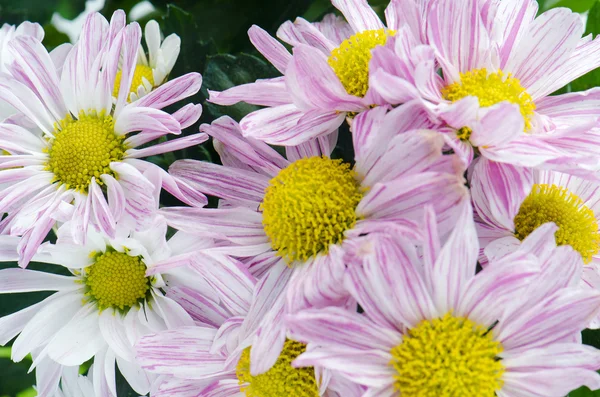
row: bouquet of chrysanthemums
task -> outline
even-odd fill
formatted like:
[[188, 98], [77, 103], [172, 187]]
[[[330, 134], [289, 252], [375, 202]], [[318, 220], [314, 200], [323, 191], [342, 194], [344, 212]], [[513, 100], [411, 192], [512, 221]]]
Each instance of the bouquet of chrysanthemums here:
[[[40, 25], [28, 22], [0, 30], [0, 96], [4, 121], [0, 123], [0, 261], [19, 263], [0, 270], [0, 294], [48, 291], [46, 298], [0, 319], [0, 343], [10, 345], [12, 361], [31, 357], [39, 397], [119, 397], [116, 378], [124, 378], [137, 395], [156, 397], [493, 397], [561, 397], [578, 388], [600, 389], [600, 350], [582, 342], [582, 330], [600, 328], [600, 88], [556, 94], [559, 89], [600, 66], [600, 40], [584, 34], [582, 16], [564, 7], [540, 13], [535, 0], [391, 0], [382, 20], [365, 0], [331, 0], [339, 12], [312, 23], [300, 17], [279, 27], [276, 39], [257, 25], [247, 32], [251, 42], [281, 75], [205, 94], [211, 106], [258, 105], [238, 121], [226, 115], [197, 127], [203, 107], [194, 101], [203, 81], [196, 71], [175, 77], [172, 72], [182, 47], [181, 37], [161, 31], [157, 22], [127, 23], [125, 12], [116, 10], [109, 21], [99, 13], [88, 14], [77, 41], [46, 50]], [[197, 145], [213, 145], [219, 160], [180, 159], [162, 168], [154, 159]], [[50, 264], [57, 271], [33, 270], [29, 262]], [[166, 194], [178, 205], [163, 205]]]

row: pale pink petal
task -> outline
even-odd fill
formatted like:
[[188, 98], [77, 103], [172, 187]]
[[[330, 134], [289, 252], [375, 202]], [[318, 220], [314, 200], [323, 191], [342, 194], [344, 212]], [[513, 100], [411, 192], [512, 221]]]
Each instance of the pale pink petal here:
[[498, 3], [493, 29], [499, 33], [502, 37], [501, 46], [499, 53], [500, 59], [500, 68], [503, 69], [513, 50], [523, 40], [529, 40], [526, 36], [529, 26], [536, 16], [538, 9], [538, 5], [536, 1], [532, 0], [504, 0]]
[[206, 133], [212, 137], [215, 148], [220, 155], [224, 165], [245, 169], [264, 174], [270, 177], [275, 176], [282, 169], [288, 166], [289, 162], [284, 158], [274, 149], [265, 143], [251, 138], [243, 138], [241, 129], [237, 123], [231, 118], [225, 116], [216, 120], [211, 124], [202, 124], [201, 131]]
[[92, 213], [97, 227], [110, 238], [114, 238], [116, 230], [116, 221], [113, 215], [106, 199], [99, 186], [96, 182], [95, 178], [92, 178], [89, 187], [89, 191], [88, 193], [91, 198], [92, 206]]
[[124, 107], [115, 122], [115, 132], [121, 135], [125, 135], [131, 132], [142, 131], [146, 131], [167, 134], [181, 134], [181, 127], [178, 121], [171, 115], [163, 111], [148, 107], [135, 107], [135, 103]]
[[[445, 79], [451, 82], [459, 80], [459, 73], [488, 66], [490, 53], [490, 39], [484, 25], [480, 12], [481, 2], [474, 0], [469, 0], [458, 2], [451, 0], [440, 0], [431, 6], [428, 16], [428, 28], [427, 35], [429, 42], [439, 54], [440, 62], [444, 72]], [[462, 29], [457, 29], [458, 25]]]
[[171, 375], [189, 379], [200, 379], [213, 376], [223, 371], [224, 358], [217, 355], [210, 354], [210, 349], [216, 330], [209, 328], [191, 326], [193, 327], [184, 327], [174, 330], [165, 331], [155, 334], [142, 337], [135, 347], [137, 362], [147, 371]]
[[184, 287], [170, 287], [167, 292], [167, 297], [169, 297], [175, 301], [180, 305], [191, 315], [193, 319], [202, 323], [216, 327], [218, 327], [226, 321], [231, 315], [227, 310], [223, 308], [216, 302], [193, 289]]
[[306, 45], [301, 45], [294, 48], [294, 56], [286, 71], [286, 83], [289, 92], [293, 95], [295, 103], [301, 108], [305, 109], [314, 107], [323, 110], [338, 110], [359, 112], [366, 107], [361, 98], [348, 94], [336, 74], [328, 63], [325, 54], [314, 48]]
[[513, 314], [499, 323], [494, 330], [495, 338], [500, 341], [506, 350], [527, 347], [542, 347], [564, 338], [585, 327], [589, 321], [597, 315], [600, 308], [600, 295], [597, 291], [586, 290], [564, 289], [528, 309]]
[[522, 135], [525, 127], [525, 122], [518, 105], [505, 102], [486, 108], [479, 110], [479, 120], [471, 125], [472, 132], [470, 137], [470, 141], [473, 145], [478, 147], [499, 146], [509, 143]]
[[[371, 318], [380, 326], [400, 332], [406, 327], [414, 327], [424, 319], [433, 318], [438, 314], [433, 304], [421, 270], [418, 265], [419, 261], [416, 251], [412, 245], [403, 241], [402, 236], [390, 234], [373, 233], [368, 236], [357, 239], [351, 242], [346, 259], [348, 263], [348, 276], [345, 281], [344, 285], [365, 311], [366, 315]], [[386, 299], [382, 300], [385, 295]]]
[[531, 169], [505, 164], [497, 163], [481, 157], [474, 167], [471, 182], [471, 192], [474, 206], [479, 216], [490, 225], [510, 231], [514, 231], [514, 220], [524, 199], [530, 194], [533, 186], [533, 174]]
[[434, 264], [434, 270], [428, 274], [433, 278], [429, 281], [433, 287], [433, 298], [436, 306], [440, 313], [445, 313], [457, 306], [463, 291], [469, 281], [474, 277], [479, 253], [479, 246], [473, 218], [472, 208], [468, 200], [464, 200], [457, 209], [460, 213], [453, 230], [440, 252]]
[[15, 60], [13, 67], [13, 75], [29, 86], [45, 104], [47, 108], [56, 120], [64, 118], [67, 113], [59, 87], [59, 78], [56, 72], [55, 66], [47, 51], [39, 40], [29, 36], [23, 36], [16, 38], [9, 43], [10, 50]]
[[540, 15], [529, 25], [527, 31], [519, 42], [513, 49], [507, 61], [503, 71], [512, 73], [515, 78], [519, 79], [521, 85], [527, 89], [529, 94], [535, 99], [540, 97], [539, 93], [548, 85], [552, 83], [550, 79], [552, 75], [568, 58], [570, 54], [576, 47], [582, 35], [584, 28], [579, 15], [566, 8], [555, 8]]
[[333, 0], [332, 3], [345, 17], [348, 22], [355, 32], [360, 32], [366, 30], [374, 30], [384, 28], [383, 24], [375, 12], [367, 2], [366, 0]]
[[192, 187], [206, 194], [213, 195], [228, 200], [258, 204], [263, 200], [265, 188], [267, 188], [269, 179], [262, 175], [252, 172], [218, 165], [210, 163], [191, 160], [178, 160], [169, 167], [169, 173], [175, 177], [180, 179], [187, 183]]
[[392, 358], [390, 353], [386, 351], [371, 350], [369, 351], [352, 350], [348, 349], [327, 351], [324, 347], [323, 350], [318, 350], [308, 351], [299, 356], [293, 363], [294, 367], [315, 366], [321, 366], [331, 370], [336, 371], [350, 381], [371, 387], [386, 387], [394, 383], [394, 375], [398, 374], [389, 364]]
[[187, 73], [187, 74], [171, 80], [161, 85], [157, 88], [134, 103], [137, 107], [149, 107], [157, 109], [161, 109], [186, 98], [188, 98], [196, 94], [200, 89], [202, 82], [202, 76], [198, 73]]
[[558, 369], [547, 369], [538, 371], [526, 372], [508, 371], [503, 376], [503, 392], [512, 394], [504, 394], [500, 397], [519, 395], [521, 396], [544, 397], [561, 397], [578, 388], [583, 385], [588, 387], [593, 390], [600, 389], [600, 375], [595, 371], [576, 368], [562, 368]]
[[434, 172], [427, 172], [408, 176], [395, 180], [374, 185], [363, 198], [357, 207], [356, 211], [358, 215], [367, 219], [373, 219], [395, 221], [402, 219], [413, 220], [421, 220], [424, 206], [430, 203], [434, 208], [440, 228], [444, 234], [453, 225], [457, 212], [457, 204], [465, 199], [467, 194], [461, 180], [454, 175]]
[[263, 106], [273, 106], [284, 105], [292, 103], [292, 98], [288, 92], [283, 78], [277, 78], [273, 79], [258, 80], [253, 83], [244, 84], [233, 87], [221, 92], [208, 90], [209, 94], [209, 102], [221, 105], [232, 105], [242, 101], [248, 103]]
[[251, 42], [261, 54], [283, 74], [284, 74], [288, 64], [292, 57], [286, 48], [280, 43], [272, 37], [263, 29], [256, 25], [253, 25], [248, 31], [248, 35]]
[[126, 153], [127, 158], [138, 158], [147, 157], [183, 149], [189, 147], [199, 145], [208, 140], [208, 135], [202, 133], [198, 133], [181, 138], [169, 140], [165, 142], [160, 143], [141, 149], [129, 149]]

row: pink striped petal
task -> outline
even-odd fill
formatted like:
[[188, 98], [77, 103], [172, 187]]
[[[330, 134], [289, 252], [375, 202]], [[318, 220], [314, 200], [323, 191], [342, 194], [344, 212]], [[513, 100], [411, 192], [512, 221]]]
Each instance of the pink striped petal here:
[[261, 54], [283, 74], [284, 74], [288, 64], [292, 58], [291, 55], [285, 47], [271, 36], [263, 29], [256, 25], [253, 25], [248, 31], [248, 35], [251, 42]]
[[366, 0], [333, 0], [332, 3], [345, 17], [348, 22], [355, 32], [359, 32], [367, 30], [374, 30], [384, 28], [383, 24], [375, 12], [367, 2]]
[[284, 78], [277, 78], [273, 79], [257, 80], [256, 82], [237, 86], [228, 89], [222, 92], [208, 90], [209, 94], [209, 102], [221, 105], [232, 105], [242, 101], [248, 103], [263, 106], [274, 106], [290, 104], [293, 101], [291, 95], [288, 93]]
[[528, 27], [527, 32], [513, 50], [503, 70], [512, 73], [515, 78], [519, 79], [521, 85], [527, 88], [528, 92], [536, 100], [544, 87], [552, 83], [552, 73], [558, 70], [576, 47], [582, 35], [584, 28], [579, 15], [566, 8], [556, 8], [539, 15]]
[[210, 354], [210, 349], [216, 330], [208, 328], [191, 326], [193, 327], [184, 327], [174, 330], [165, 331], [155, 334], [142, 337], [135, 347], [137, 362], [147, 371], [175, 376], [190, 379], [201, 379], [210, 377], [220, 373], [223, 369], [224, 359], [217, 355]]
[[471, 179], [471, 190], [474, 206], [478, 214], [485, 222], [498, 228], [510, 231], [514, 231], [514, 220], [524, 199], [530, 194], [533, 186], [533, 174], [531, 169], [507, 164], [501, 164], [482, 158], [475, 165]]
[[250, 204], [259, 203], [263, 200], [265, 190], [268, 185], [268, 178], [259, 174], [242, 170], [225, 167], [210, 163], [191, 160], [178, 160], [169, 167], [169, 173], [175, 177], [180, 179], [201, 192], [212, 195], [235, 202], [241, 202]]
[[157, 109], [161, 109], [172, 104], [196, 94], [200, 89], [202, 82], [202, 76], [198, 73], [189, 73], [169, 81], [155, 89], [147, 95], [135, 102], [135, 105], [139, 107], [149, 107]]

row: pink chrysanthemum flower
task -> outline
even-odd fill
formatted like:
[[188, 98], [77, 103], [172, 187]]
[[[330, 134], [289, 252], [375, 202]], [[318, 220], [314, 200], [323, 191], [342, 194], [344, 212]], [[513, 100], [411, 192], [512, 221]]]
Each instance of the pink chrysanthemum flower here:
[[367, 395], [412, 397], [417, 396], [453, 397], [457, 396], [508, 397], [519, 396], [560, 397], [583, 385], [596, 389], [600, 388], [600, 351], [590, 346], [585, 346], [576, 341], [576, 336], [600, 310], [600, 292], [573, 288], [579, 281], [582, 266], [580, 258], [570, 247], [555, 247], [552, 224], [539, 229], [525, 240], [519, 251], [499, 259], [476, 274], [478, 247], [471, 207], [467, 204], [456, 226], [443, 247], [436, 231], [434, 216], [428, 210], [420, 253], [403, 235], [367, 236], [353, 242], [354, 249], [347, 259], [349, 268], [345, 285], [364, 310], [364, 315], [334, 308], [310, 309], [288, 317], [292, 337], [308, 344], [307, 351], [293, 363], [297, 366], [318, 365], [339, 372], [350, 380], [368, 387]]
[[[544, 164], [572, 172], [597, 169], [599, 165], [600, 133], [597, 124], [600, 93], [598, 89], [555, 96], [549, 95], [580, 76], [600, 66], [600, 39], [592, 40], [592, 35], [582, 38], [584, 27], [579, 15], [566, 8], [551, 9], [536, 17], [538, 6], [536, 0], [435, 0], [424, 3], [426, 41], [434, 50], [421, 52], [424, 58], [409, 82], [402, 74], [403, 57], [415, 49], [401, 45], [385, 50], [375, 49], [373, 56], [380, 70], [372, 70], [371, 86], [390, 103], [402, 103], [410, 96], [422, 98], [434, 119], [452, 128], [444, 129], [448, 142], [466, 162], [471, 162], [475, 147], [481, 156], [498, 162], [534, 167]], [[442, 76], [436, 73], [437, 63], [441, 68]]]
[[[183, 292], [193, 295], [216, 299], [214, 291], [202, 276], [183, 268], [157, 272], [154, 267], [162, 268], [197, 250], [208, 248], [213, 241], [178, 233], [166, 241], [167, 224], [158, 216], [146, 231], [129, 233], [126, 228], [118, 228], [116, 238], [108, 239], [105, 235], [89, 230], [85, 246], [74, 242], [68, 222], [59, 229], [57, 245], [43, 244], [34, 257], [35, 261], [61, 266], [70, 276], [16, 268], [0, 270], [0, 294], [39, 291], [57, 291], [40, 302], [0, 319], [0, 344], [5, 344], [16, 337], [12, 346], [12, 359], [19, 362], [30, 352], [34, 359], [33, 367], [42, 366], [38, 370], [38, 392], [40, 396], [49, 396], [56, 392], [64, 367], [79, 366], [94, 357], [93, 376], [94, 390], [98, 396], [117, 397], [115, 379], [115, 363], [131, 387], [141, 395], [147, 394], [156, 377], [144, 371], [135, 360], [134, 345], [141, 336], [167, 329], [194, 325], [194, 320], [178, 302]], [[0, 236], [2, 248], [1, 261], [12, 261], [16, 259], [18, 236]]]
[[222, 105], [231, 105], [240, 101], [268, 107], [249, 114], [241, 120], [240, 125], [243, 135], [273, 144], [293, 146], [333, 132], [344, 122], [346, 116], [362, 112], [383, 102], [369, 87], [369, 64], [372, 49], [385, 43], [401, 25], [413, 18], [403, 13], [401, 1], [393, 0], [386, 10], [386, 26], [365, 0], [332, 0], [333, 5], [346, 17], [346, 22], [330, 14], [318, 23], [310, 23], [302, 18], [297, 18], [294, 23], [288, 21], [279, 28], [276, 36], [293, 47], [293, 57], [284, 46], [259, 27], [253, 26], [249, 31], [250, 40], [255, 46], [284, 76], [278, 78], [262, 80], [232, 88], [223, 92], [210, 92], [210, 101]]
[[221, 118], [201, 129], [213, 137], [224, 166], [192, 160], [178, 160], [169, 169], [170, 174], [199, 191], [221, 198], [220, 209], [171, 207], [160, 209], [172, 227], [191, 233], [203, 234], [230, 241], [230, 255], [250, 258], [247, 263], [253, 272], [265, 272], [273, 264], [284, 261], [293, 274], [287, 294], [289, 310], [348, 298], [340, 282], [346, 268], [342, 259], [346, 242], [364, 233], [383, 227], [394, 227], [398, 224], [410, 224], [417, 228], [424, 205], [431, 204], [435, 209], [442, 229], [447, 230], [455, 218], [457, 203], [468, 199], [468, 193], [464, 185], [463, 172], [454, 156], [442, 154], [443, 139], [436, 132], [418, 129], [427, 121], [418, 114], [419, 107], [403, 106], [389, 113], [382, 106], [365, 112], [354, 119], [355, 166], [330, 157], [337, 133], [287, 150], [287, 159], [263, 142], [243, 138], [237, 124], [229, 118]]
[[283, 263], [276, 265], [268, 275], [259, 281], [251, 275], [245, 265], [235, 260], [211, 264], [211, 254], [209, 249], [201, 261], [193, 261], [190, 266], [205, 277], [210, 284], [215, 286], [218, 302], [207, 299], [189, 299], [186, 307], [199, 326], [181, 328], [144, 336], [136, 346], [137, 359], [145, 370], [163, 375], [155, 383], [152, 397], [195, 397], [226, 396], [278, 397], [282, 396], [331, 397], [358, 397], [363, 395], [363, 388], [351, 383], [332, 372], [318, 368], [293, 368], [291, 362], [305, 350], [305, 345], [287, 338], [283, 321], [284, 291], [290, 275]]
[[[8, 66], [14, 78], [0, 77], [0, 96], [34, 122], [37, 127], [30, 130], [16, 124], [0, 123], [0, 148], [11, 155], [0, 157], [0, 183], [11, 183], [0, 194], [0, 212], [8, 213], [1, 226], [3, 233], [23, 236], [20, 248], [20, 265], [26, 265], [55, 223], [70, 221], [75, 239], [82, 242], [90, 225], [111, 237], [115, 236], [115, 222], [126, 220], [141, 229], [150, 219], [155, 203], [152, 195], [153, 187], [144, 174], [150, 168], [160, 168], [140, 158], [196, 145], [208, 138], [205, 134], [197, 134], [138, 149], [142, 145], [169, 134], [180, 134], [182, 129], [194, 123], [200, 117], [201, 105], [188, 104], [172, 115], [159, 109], [195, 94], [201, 86], [201, 75], [190, 73], [165, 84], [136, 102], [127, 103], [128, 89], [121, 89], [113, 106], [112, 95], [120, 57], [122, 56], [122, 87], [130, 87], [142, 31], [136, 23], [125, 26], [124, 12], [115, 12], [110, 25], [99, 13], [91, 14], [87, 19], [79, 41], [58, 66], [39, 41], [29, 37], [17, 37], [9, 45], [15, 60]], [[206, 202], [205, 196], [186, 192], [184, 184], [178, 184], [166, 172], [162, 172], [162, 186], [186, 203], [198, 205]]]
[[[508, 165], [503, 165], [481, 158], [475, 165], [471, 182], [473, 202], [478, 215], [477, 224], [481, 250], [480, 262], [484, 265], [494, 258], [516, 250], [522, 241], [545, 222], [554, 222], [558, 227], [555, 236], [557, 245], [569, 245], [580, 254], [585, 265], [582, 278], [583, 286], [600, 290], [600, 233], [598, 225], [600, 221], [600, 183], [553, 171], [535, 170]], [[600, 318], [596, 318], [589, 326], [595, 328], [600, 327]]]

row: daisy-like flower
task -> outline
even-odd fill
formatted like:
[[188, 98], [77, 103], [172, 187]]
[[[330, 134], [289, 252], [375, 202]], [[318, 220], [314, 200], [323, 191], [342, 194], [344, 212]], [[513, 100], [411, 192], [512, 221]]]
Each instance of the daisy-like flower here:
[[349, 268], [345, 285], [364, 310], [362, 314], [331, 308], [306, 310], [290, 316], [287, 321], [293, 338], [308, 344], [306, 352], [294, 361], [293, 366], [319, 365], [339, 372], [349, 379], [368, 387], [367, 395], [412, 397], [417, 396], [453, 397], [458, 396], [506, 397], [515, 396], [561, 397], [582, 385], [595, 389], [600, 388], [600, 351], [575, 341], [575, 337], [600, 310], [600, 292], [576, 288], [583, 267], [579, 255], [567, 246], [556, 247], [553, 234], [557, 227], [549, 223], [524, 240], [520, 251], [498, 259], [476, 274], [478, 247], [471, 207], [465, 202], [462, 215], [443, 247], [437, 233], [433, 214], [427, 210], [421, 253], [401, 235], [365, 236], [355, 242], [347, 261]]
[[[138, 149], [142, 145], [169, 134], [180, 134], [182, 129], [194, 123], [200, 117], [201, 105], [188, 104], [172, 115], [159, 109], [195, 94], [201, 86], [201, 76], [194, 72], [168, 82], [136, 102], [127, 103], [128, 90], [121, 89], [115, 105], [112, 100], [112, 91], [121, 54], [124, 87], [129, 87], [133, 76], [141, 32], [136, 22], [125, 27], [124, 12], [115, 12], [110, 24], [97, 12], [87, 18], [80, 40], [69, 53], [59, 73], [53, 60], [39, 41], [29, 37], [17, 37], [8, 45], [15, 60], [8, 68], [15, 78], [0, 77], [0, 96], [35, 123], [36, 127], [32, 129], [9, 123], [0, 123], [0, 148], [11, 155], [0, 157], [0, 183], [11, 183], [0, 194], [0, 212], [8, 213], [1, 226], [3, 233], [23, 236], [19, 250], [21, 265], [26, 265], [56, 221], [70, 222], [75, 240], [83, 242], [90, 225], [111, 237], [115, 236], [116, 221], [127, 221], [139, 229], [147, 225], [156, 206], [152, 195], [153, 187], [144, 174], [148, 169], [160, 167], [139, 159], [201, 143], [208, 138], [205, 134], [197, 134]], [[192, 192], [186, 193], [184, 184], [178, 184], [166, 172], [162, 172], [162, 186], [186, 203], [199, 205], [206, 202], [205, 196]]]
[[340, 282], [346, 268], [342, 259], [346, 241], [380, 227], [393, 227], [397, 224], [409, 224], [417, 227], [415, 221], [421, 217], [423, 205], [434, 205], [442, 229], [447, 230], [454, 220], [456, 204], [469, 198], [456, 157], [442, 155], [443, 139], [437, 133], [419, 129], [427, 120], [418, 113], [419, 107], [403, 106], [389, 113], [383, 106], [364, 112], [354, 119], [355, 166], [329, 156], [335, 144], [331, 136], [295, 147], [288, 147], [286, 159], [265, 143], [251, 139], [243, 139], [237, 123], [225, 117], [200, 128], [214, 138], [224, 166], [192, 160], [179, 160], [168, 169], [173, 176], [201, 192], [221, 198], [220, 209], [172, 207], [160, 209], [171, 226], [189, 233], [205, 234], [231, 242], [230, 254], [248, 258], [247, 263], [253, 271], [266, 272], [271, 265], [284, 261], [293, 274], [287, 293], [289, 310], [339, 300], [340, 304], [348, 297]]
[[[146, 231], [129, 233], [126, 229], [118, 229], [116, 239], [108, 239], [105, 235], [90, 231], [85, 245], [77, 244], [72, 237], [68, 223], [58, 230], [57, 245], [44, 244], [34, 257], [35, 261], [59, 265], [72, 274], [67, 276], [16, 268], [0, 270], [0, 293], [16, 293], [36, 291], [57, 291], [43, 301], [0, 319], [0, 343], [4, 345], [16, 336], [12, 349], [12, 359], [19, 362], [30, 352], [34, 359], [33, 367], [41, 366], [37, 386], [39, 395], [50, 396], [56, 392], [64, 367], [79, 366], [94, 357], [92, 372], [96, 396], [116, 396], [115, 363], [133, 389], [142, 395], [148, 393], [156, 376], [145, 372], [135, 361], [133, 346], [141, 336], [166, 329], [194, 325], [194, 320], [181, 305], [164, 293], [172, 288], [215, 299], [215, 294], [211, 287], [202, 277], [183, 268], [146, 275], [153, 267], [175, 262], [192, 251], [206, 248], [212, 241], [178, 233], [166, 241], [167, 226], [162, 218], [157, 217]], [[17, 236], [1, 236], [2, 261], [16, 260]]]
[[[475, 165], [471, 182], [473, 202], [478, 215], [477, 226], [482, 251], [480, 261], [484, 266], [489, 260], [517, 249], [522, 241], [544, 223], [553, 222], [558, 226], [555, 236], [557, 245], [569, 245], [580, 254], [585, 265], [582, 280], [585, 286], [600, 290], [600, 233], [598, 224], [600, 220], [600, 186], [597, 182], [584, 180], [575, 176], [547, 170], [534, 170], [508, 165], [501, 166], [497, 163], [481, 158]], [[600, 317], [589, 325], [594, 328], [600, 327]]]
[[[154, 20], [150, 20], [145, 26], [144, 35], [146, 46], [148, 50], [147, 55], [142, 45], [140, 43], [136, 65], [131, 82], [129, 97], [127, 99], [132, 102], [142, 97], [161, 85], [166, 81], [178, 57], [180, 50], [181, 40], [178, 35], [172, 34], [163, 39], [158, 23]], [[117, 99], [119, 92], [122, 72], [118, 71], [116, 76], [113, 96]]]
[[386, 11], [386, 26], [365, 0], [332, 0], [332, 4], [346, 17], [346, 22], [330, 14], [318, 23], [310, 23], [302, 18], [297, 18], [294, 23], [288, 21], [279, 28], [277, 35], [280, 39], [293, 47], [293, 57], [284, 46], [259, 27], [253, 26], [249, 31], [250, 40], [258, 50], [282, 73], [284, 77], [262, 80], [232, 88], [223, 92], [210, 92], [210, 102], [222, 105], [231, 105], [240, 101], [268, 107], [251, 113], [239, 122], [244, 136], [261, 140], [269, 143], [289, 146], [296, 145], [333, 132], [343, 123], [347, 116], [355, 115], [383, 102], [369, 86], [369, 65], [372, 49], [385, 43], [403, 23], [412, 19], [404, 14], [399, 0], [392, 0]]
[[206, 251], [190, 264], [191, 268], [202, 274], [211, 285], [215, 285], [219, 303], [204, 298], [189, 301], [191, 307], [189, 311], [200, 326], [185, 327], [144, 336], [136, 346], [138, 360], [144, 369], [163, 375], [156, 382], [152, 397], [201, 397], [220, 396], [277, 397], [281, 396], [332, 397], [360, 397], [363, 393], [362, 387], [351, 383], [332, 372], [318, 368], [294, 368], [290, 363], [306, 349], [305, 345], [287, 338], [283, 320], [284, 293], [287, 280], [290, 276], [285, 264], [278, 264], [263, 280], [257, 280], [241, 262], [233, 260], [226, 262], [220, 261], [213, 266], [210, 251]]
[[[420, 97], [431, 112], [433, 118], [449, 128], [443, 130], [449, 143], [459, 155], [468, 161], [472, 160], [474, 148], [484, 157], [498, 162], [533, 167], [545, 165], [580, 173], [599, 168], [600, 134], [597, 126], [599, 89], [556, 96], [548, 96], [578, 77], [600, 66], [600, 39], [592, 40], [592, 35], [582, 38], [584, 27], [579, 15], [566, 8], [554, 8], [536, 17], [538, 6], [536, 0], [509, 0], [498, 2], [487, 0], [435, 0], [423, 3], [426, 17], [426, 40], [434, 52], [422, 52], [424, 58], [412, 80], [408, 82], [401, 72], [404, 59], [411, 49], [400, 45], [385, 51], [374, 50], [377, 65], [383, 65], [380, 70], [372, 70], [371, 86], [390, 103], [403, 103], [408, 96]], [[435, 73], [438, 63], [443, 75]]]

